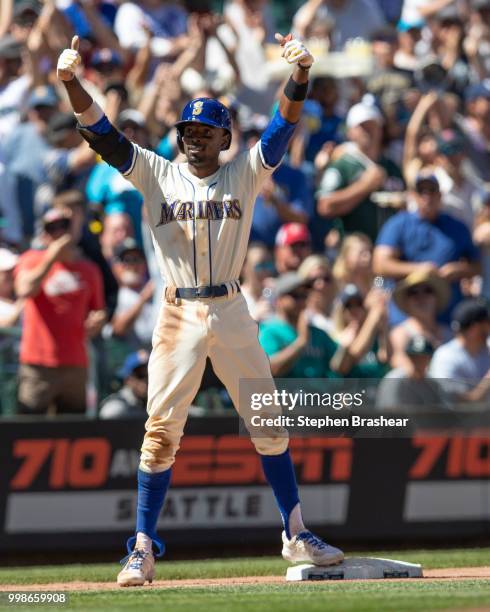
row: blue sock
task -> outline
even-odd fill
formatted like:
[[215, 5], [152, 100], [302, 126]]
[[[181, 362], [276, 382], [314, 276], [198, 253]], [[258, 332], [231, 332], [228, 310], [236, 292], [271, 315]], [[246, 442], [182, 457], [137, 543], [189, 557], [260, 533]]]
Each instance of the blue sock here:
[[[164, 545], [158, 537], [156, 533], [156, 527], [159, 515], [163, 505], [165, 497], [170, 482], [171, 470], [170, 468], [162, 472], [149, 473], [138, 468], [138, 495], [137, 510], [136, 533], [141, 532], [151, 537], [159, 552], [158, 557], [164, 554]], [[128, 551], [131, 552], [130, 547], [130, 542], [136, 541], [134, 537], [128, 541]]]
[[292, 510], [299, 502], [298, 490], [293, 466], [290, 455], [289, 449], [282, 454], [273, 456], [265, 455], [261, 455], [263, 470], [267, 480], [272, 488], [282, 517], [286, 534], [289, 540], [291, 537], [289, 527], [289, 518]]

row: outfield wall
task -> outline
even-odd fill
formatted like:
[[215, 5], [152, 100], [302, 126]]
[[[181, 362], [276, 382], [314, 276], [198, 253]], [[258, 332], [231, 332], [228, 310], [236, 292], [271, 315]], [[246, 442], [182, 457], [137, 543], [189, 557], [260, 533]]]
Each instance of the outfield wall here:
[[[468, 434], [420, 432], [408, 438], [389, 439], [306, 437], [291, 440], [291, 448], [300, 486], [306, 523], [317, 532], [339, 540], [403, 540], [427, 538], [448, 542], [466, 537], [490, 535], [490, 435], [487, 429]], [[135, 477], [138, 461], [138, 449], [144, 430], [144, 421], [115, 421], [59, 420], [38, 422], [3, 422], [0, 426], [0, 551], [105, 549], [119, 546], [134, 527], [136, 498]], [[162, 536], [169, 544], [209, 544], [274, 543], [278, 536], [279, 515], [270, 491], [264, 481], [259, 460], [248, 439], [237, 436], [237, 420], [232, 417], [190, 418], [172, 476], [172, 486], [159, 523]]]

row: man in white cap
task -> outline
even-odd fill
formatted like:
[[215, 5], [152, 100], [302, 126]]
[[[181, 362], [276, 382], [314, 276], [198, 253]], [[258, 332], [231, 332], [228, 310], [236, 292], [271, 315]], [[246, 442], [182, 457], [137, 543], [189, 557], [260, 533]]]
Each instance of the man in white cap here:
[[340, 146], [334, 151], [332, 158], [323, 175], [317, 195], [318, 211], [321, 215], [331, 218], [341, 217], [345, 233], [360, 232], [367, 234], [374, 242], [378, 231], [378, 219], [376, 206], [370, 197], [374, 191], [403, 191], [404, 185], [400, 170], [393, 162], [382, 155], [382, 139], [383, 117], [371, 96], [365, 96], [361, 102], [351, 107], [346, 119], [348, 142]]

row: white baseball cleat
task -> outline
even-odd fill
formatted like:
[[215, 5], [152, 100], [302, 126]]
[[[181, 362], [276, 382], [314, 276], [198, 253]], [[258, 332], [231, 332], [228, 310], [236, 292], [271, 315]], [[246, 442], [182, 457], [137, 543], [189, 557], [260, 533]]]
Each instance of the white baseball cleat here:
[[289, 540], [283, 530], [282, 534], [283, 546], [282, 555], [285, 560], [293, 563], [304, 562], [309, 562], [321, 566], [335, 565], [342, 562], [344, 558], [344, 554], [341, 550], [326, 543], [309, 531], [305, 530], [294, 536]]
[[122, 562], [126, 562], [123, 568], [119, 573], [117, 577], [117, 582], [121, 587], [132, 586], [143, 586], [147, 580], [151, 584], [154, 577], [155, 560], [152, 552], [146, 552], [142, 550], [136, 549], [126, 557]]

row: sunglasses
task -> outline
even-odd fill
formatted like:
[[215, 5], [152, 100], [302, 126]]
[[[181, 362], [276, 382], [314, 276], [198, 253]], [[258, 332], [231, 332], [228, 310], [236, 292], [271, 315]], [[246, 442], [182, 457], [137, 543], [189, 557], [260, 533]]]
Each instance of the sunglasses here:
[[432, 287], [425, 285], [421, 285], [423, 286], [419, 286], [411, 288], [407, 290], [407, 295], [411, 297], [416, 296], [430, 295], [434, 295], [434, 291]]
[[49, 234], [57, 233], [61, 231], [66, 232], [69, 228], [71, 223], [69, 219], [61, 219], [45, 224], [45, 231]]

